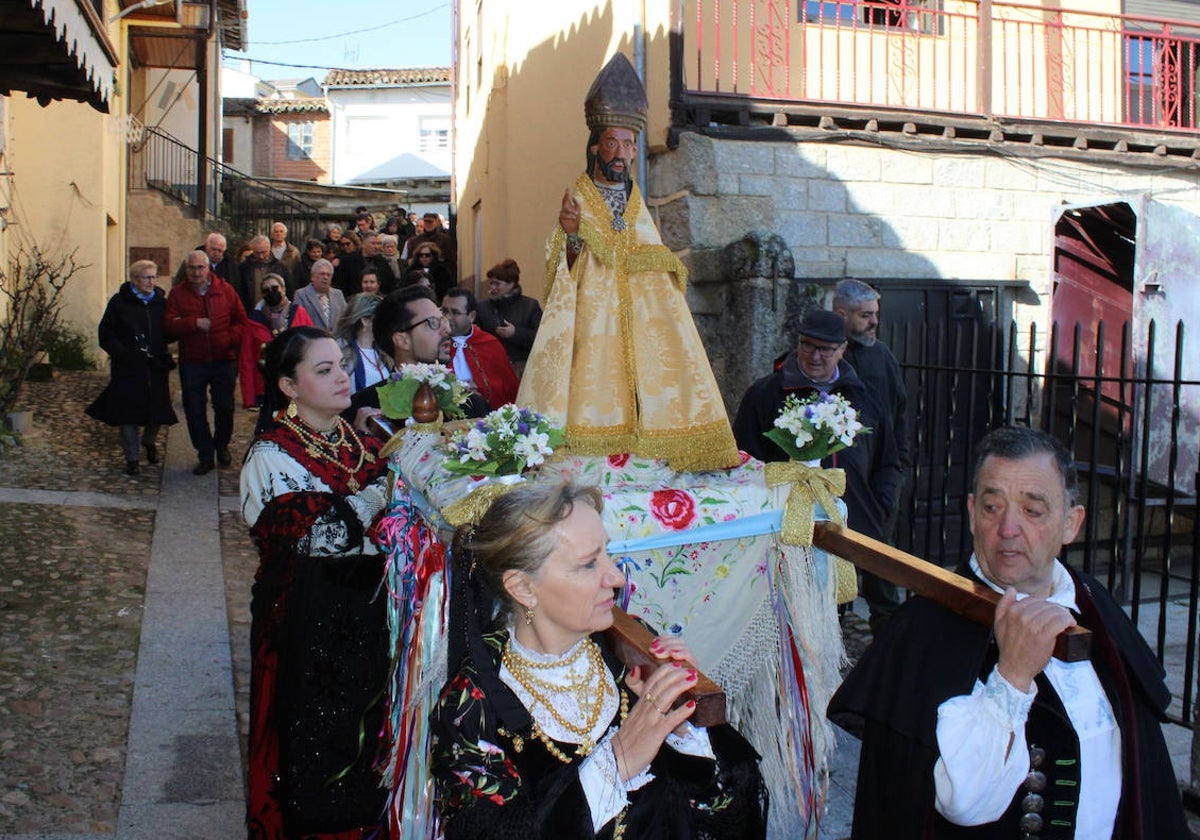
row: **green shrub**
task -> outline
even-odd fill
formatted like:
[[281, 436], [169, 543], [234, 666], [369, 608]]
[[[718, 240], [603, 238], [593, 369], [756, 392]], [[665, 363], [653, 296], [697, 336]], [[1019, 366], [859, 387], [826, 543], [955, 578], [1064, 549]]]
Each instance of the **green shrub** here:
[[67, 370], [92, 370], [96, 368], [96, 361], [91, 352], [91, 339], [84, 333], [69, 323], [59, 323], [46, 333], [43, 340], [43, 348], [48, 352], [50, 363], [55, 367]]

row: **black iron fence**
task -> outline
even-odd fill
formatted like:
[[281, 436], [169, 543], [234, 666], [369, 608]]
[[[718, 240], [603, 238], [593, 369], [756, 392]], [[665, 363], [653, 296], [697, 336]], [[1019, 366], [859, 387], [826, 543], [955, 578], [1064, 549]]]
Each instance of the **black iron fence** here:
[[1190, 364], [1183, 322], [1166, 329], [1152, 322], [1137, 335], [1127, 323], [1114, 330], [1103, 323], [1044, 331], [1007, 324], [972, 321], [941, 326], [895, 325], [882, 335], [901, 363], [909, 393], [909, 417], [914, 456], [896, 537], [898, 547], [950, 567], [969, 555], [971, 540], [964, 513], [974, 445], [987, 431], [1003, 424], [1020, 424], [1051, 431], [1074, 452], [1087, 518], [1077, 541], [1064, 550], [1063, 560], [1098, 577], [1123, 602], [1166, 668], [1174, 699], [1170, 713], [1176, 721], [1190, 726], [1196, 677], [1197, 602], [1200, 591], [1200, 528], [1197, 521], [1197, 487], [1200, 481], [1200, 379], [1187, 379]]
[[222, 220], [236, 238], [244, 239], [257, 233], [266, 234], [272, 221], [282, 221], [287, 225], [293, 239], [302, 241], [321, 232], [322, 227], [318, 209], [265, 183], [210, 158], [201, 156], [198, 151], [159, 129], [147, 128], [141, 141], [130, 149], [129, 188], [150, 188], [159, 190], [187, 207], [203, 211], [205, 216]]

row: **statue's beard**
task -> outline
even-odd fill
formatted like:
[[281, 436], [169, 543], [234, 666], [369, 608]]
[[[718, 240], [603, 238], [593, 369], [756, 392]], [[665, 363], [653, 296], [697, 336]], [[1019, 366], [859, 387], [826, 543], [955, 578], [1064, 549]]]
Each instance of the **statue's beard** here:
[[[600, 169], [603, 176], [608, 182], [626, 185], [630, 182], [631, 178], [630, 170], [627, 162], [615, 157], [612, 160], [600, 162]], [[618, 168], [616, 164], [621, 164], [623, 168]]]

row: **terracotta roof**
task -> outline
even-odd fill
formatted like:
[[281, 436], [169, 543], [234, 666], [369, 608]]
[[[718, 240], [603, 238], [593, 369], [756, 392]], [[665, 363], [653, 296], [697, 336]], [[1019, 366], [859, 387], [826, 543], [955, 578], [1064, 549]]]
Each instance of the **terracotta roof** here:
[[295, 113], [328, 112], [328, 102], [323, 98], [300, 98], [296, 99], [257, 99], [256, 110], [260, 113]]
[[414, 68], [355, 70], [332, 70], [326, 76], [324, 82], [325, 87], [362, 87], [395, 86], [437, 83], [448, 83], [452, 80], [450, 67], [419, 67]]

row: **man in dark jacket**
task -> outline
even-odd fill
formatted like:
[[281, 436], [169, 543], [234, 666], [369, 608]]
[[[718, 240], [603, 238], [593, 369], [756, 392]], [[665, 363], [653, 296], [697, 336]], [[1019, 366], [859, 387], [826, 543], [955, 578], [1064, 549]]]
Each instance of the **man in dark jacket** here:
[[[235, 288], [239, 288], [239, 280], [238, 265], [233, 256], [228, 253], [226, 237], [217, 231], [209, 233], [203, 245], [198, 245], [195, 250], [202, 250], [208, 255], [210, 262], [210, 270]], [[186, 259], [180, 262], [178, 269], [172, 280], [172, 287], [178, 285], [186, 280]]]
[[261, 284], [264, 277], [272, 273], [284, 278], [287, 295], [291, 300], [295, 298], [296, 287], [292, 271], [284, 262], [273, 255], [271, 243], [267, 236], [257, 235], [248, 241], [252, 252], [238, 265], [238, 277], [239, 285], [235, 288], [242, 300], [244, 311], [252, 310], [262, 298]]
[[[1051, 435], [1012, 426], [992, 431], [979, 443], [968, 512], [975, 552], [958, 572], [1002, 594], [992, 626], [979, 625], [925, 598], [916, 597], [901, 607], [857, 663], [829, 704], [829, 718], [862, 737], [852, 838], [856, 840], [1009, 840], [1019, 837], [1144, 840], [1188, 837], [1179, 792], [1160, 726], [1170, 701], [1162, 668], [1132, 622], [1095, 578], [1073, 571], [1056, 559], [1061, 547], [1074, 539], [1083, 521], [1072, 457]], [[1078, 623], [1092, 631], [1090, 658], [1071, 663], [1052, 658], [1056, 635]]]
[[157, 269], [154, 261], [140, 260], [130, 264], [129, 279], [109, 301], [99, 326], [99, 345], [110, 356], [110, 383], [86, 410], [88, 415], [102, 422], [119, 427], [127, 475], [139, 473], [139, 438], [149, 464], [158, 463], [156, 440], [159, 426], [176, 424], [177, 419], [171, 403], [168, 374], [172, 365], [163, 328], [165, 295], [155, 284]]
[[[190, 438], [198, 456], [198, 464], [192, 473], [203, 476], [214, 468], [214, 457], [223, 466], [229, 466], [232, 460], [229, 445], [232, 435], [237, 356], [247, 319], [241, 300], [232, 287], [209, 270], [209, 260], [204, 251], [192, 251], [186, 259], [187, 282], [175, 287], [167, 298], [163, 329], [169, 337], [179, 340], [179, 369], [182, 400]], [[211, 388], [215, 427], [210, 428], [207, 415], [207, 394]]]
[[[801, 322], [797, 349], [786, 355], [776, 371], [752, 384], [742, 399], [732, 428], [739, 447], [761, 461], [787, 461], [787, 454], [763, 434], [773, 428], [787, 395], [795, 393], [801, 399], [817, 392], [843, 395], [857, 411], [859, 421], [872, 430], [855, 438], [854, 445], [829, 457], [822, 466], [843, 468], [846, 474], [846, 502], [849, 527], [872, 538], [882, 539], [901, 478], [899, 458], [890, 417], [850, 365], [842, 360], [846, 345], [845, 325], [840, 315], [824, 310], [811, 310]], [[870, 610], [870, 620], [873, 630], [881, 627], [900, 602], [894, 585], [876, 576], [863, 573], [863, 595]]]

